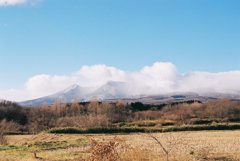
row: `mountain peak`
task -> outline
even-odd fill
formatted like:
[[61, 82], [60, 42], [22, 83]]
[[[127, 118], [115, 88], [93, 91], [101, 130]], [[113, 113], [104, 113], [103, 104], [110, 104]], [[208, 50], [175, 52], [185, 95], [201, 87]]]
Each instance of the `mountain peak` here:
[[65, 92], [72, 91], [73, 90], [81, 88], [78, 84], [74, 84], [70, 86], [64, 90], [62, 91]]
[[104, 84], [92, 93], [88, 99], [89, 100], [95, 98], [102, 100], [113, 99], [119, 98], [123, 98], [128, 97], [129, 92], [128, 91], [129, 88], [128, 87], [127, 83], [118, 81], [109, 81], [105, 84]]
[[105, 86], [114, 86], [112, 87], [116, 86], [115, 87], [123, 85], [127, 84], [125, 83], [127, 82], [115, 81], [108, 81], [107, 83], [102, 85], [102, 87]]

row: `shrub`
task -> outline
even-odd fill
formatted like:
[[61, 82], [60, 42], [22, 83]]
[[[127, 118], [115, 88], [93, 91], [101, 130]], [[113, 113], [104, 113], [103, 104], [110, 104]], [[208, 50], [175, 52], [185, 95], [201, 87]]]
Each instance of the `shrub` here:
[[[68, 134], [91, 134], [108, 133], [127, 133], [142, 132], [140, 133], [148, 132], [152, 131], [152, 129], [140, 128], [135, 128], [137, 127], [131, 128], [127, 128], [119, 127], [121, 128], [107, 127], [109, 128], [103, 127], [88, 128], [84, 129], [78, 128], [74, 128], [68, 127], [70, 128], [54, 128], [47, 131], [50, 133]], [[157, 130], [156, 128], [155, 130]]]
[[22, 126], [12, 121], [8, 121], [4, 119], [5, 120], [0, 121], [0, 132], [5, 133], [14, 132], [18, 132], [20, 131]]
[[107, 127], [110, 124], [108, 119], [106, 115], [99, 115], [95, 116], [91, 115], [82, 115], [84, 116], [67, 117], [63, 117], [56, 120], [55, 126], [60, 127], [74, 127], [83, 128], [99, 126], [103, 126]]
[[212, 120], [208, 120], [204, 119], [206, 120], [194, 120], [190, 123], [198, 125], [205, 124], [210, 124], [214, 121]]
[[159, 119], [163, 116], [163, 112], [161, 111], [156, 111], [149, 110], [145, 111], [142, 111], [134, 112], [132, 118], [133, 116], [133, 120], [137, 121], [138, 120], [154, 120]]
[[161, 123], [161, 126], [174, 126], [176, 124], [173, 122], [165, 122]]
[[144, 122], [141, 122], [137, 124], [139, 127], [151, 127], [156, 126], [156, 123], [152, 122], [146, 122], [148, 121]]
[[116, 161], [120, 160], [120, 157], [117, 151], [116, 150], [119, 146], [119, 142], [116, 141], [116, 139], [112, 140], [108, 142], [100, 142], [92, 139], [92, 146], [90, 150], [91, 154], [90, 161], [102, 161], [100, 160], [109, 161]]
[[27, 112], [26, 109], [23, 108], [17, 104], [9, 101], [4, 101], [0, 103], [0, 120], [4, 120], [4, 119], [8, 121], [13, 121], [19, 124], [23, 125], [27, 124], [28, 120], [27, 116]]
[[208, 125], [192, 126], [187, 126], [175, 127], [163, 129], [162, 132], [167, 132], [182, 131], [196, 131], [211, 130], [236, 130], [240, 129], [240, 124], [235, 124], [231, 125]]
[[228, 121], [233, 122], [240, 122], [240, 118], [229, 118]]

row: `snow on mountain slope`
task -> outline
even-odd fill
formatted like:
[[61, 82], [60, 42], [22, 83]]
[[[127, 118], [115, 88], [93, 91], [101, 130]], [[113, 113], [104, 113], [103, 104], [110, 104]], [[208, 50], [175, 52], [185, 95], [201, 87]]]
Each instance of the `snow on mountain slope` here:
[[59, 92], [52, 96], [52, 97], [62, 99], [66, 99], [67, 102], [70, 102], [75, 98], [80, 101], [82, 99], [84, 99], [84, 97], [92, 92], [93, 92], [94, 88], [86, 87], [80, 87], [79, 85], [75, 84], [66, 89], [60, 92]]
[[18, 103], [25, 106], [33, 106], [42, 105], [43, 103], [52, 104], [57, 100], [62, 100], [67, 102], [68, 103], [72, 102], [72, 100], [76, 98], [78, 101], [82, 101], [84, 98], [84, 96], [88, 95], [90, 93], [94, 90], [93, 88], [81, 87], [79, 85], [75, 84], [71, 86], [64, 90], [49, 96], [44, 97], [32, 100], [22, 102]]
[[132, 97], [131, 92], [132, 91], [130, 85], [124, 82], [118, 82], [110, 81], [98, 88], [92, 88], [80, 87], [79, 85], [75, 84], [67, 88], [66, 89], [52, 95], [32, 100], [21, 102], [20, 103], [21, 105], [28, 106], [35, 106], [40, 105], [44, 103], [51, 104], [55, 102], [57, 100], [64, 100], [68, 103], [73, 102], [71, 101], [75, 98], [79, 101], [89, 101], [95, 99], [100, 100], [115, 99], [126, 98], [130, 98]]
[[80, 87], [79, 85], [75, 84], [59, 92], [52, 95], [32, 100], [21, 102], [18, 104], [25, 106], [36, 106], [41, 105], [45, 103], [49, 104], [53, 104], [57, 100], [62, 100], [67, 103], [71, 103], [74, 98], [80, 102], [94, 100], [104, 101], [105, 100], [115, 100], [120, 99], [133, 100], [148, 103], [155, 102], [159, 103], [160, 102], [166, 102], [192, 100], [199, 100], [205, 102], [212, 99], [223, 98], [236, 99], [240, 99], [240, 95], [234, 95], [214, 93], [207, 93], [203, 94], [193, 93], [171, 93], [161, 94], [151, 95], [147, 94], [147, 90], [143, 93], [146, 95], [141, 95], [141, 93], [133, 93], [131, 92], [136, 91], [137, 87], [124, 82], [110, 81], [98, 88]]
[[131, 92], [129, 84], [128, 84], [124, 82], [119, 82], [109, 81], [104, 85], [99, 88], [95, 91], [89, 95], [88, 96], [86, 99], [88, 100], [95, 99], [99, 100], [114, 99], [127, 98], [131, 97]]

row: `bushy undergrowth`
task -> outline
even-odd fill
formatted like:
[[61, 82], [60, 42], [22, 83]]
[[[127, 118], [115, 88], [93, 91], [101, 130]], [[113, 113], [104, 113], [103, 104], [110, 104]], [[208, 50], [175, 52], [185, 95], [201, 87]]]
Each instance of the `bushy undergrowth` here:
[[135, 127], [133, 128], [129, 128], [119, 127], [121, 128], [115, 127], [103, 127], [87, 128], [83, 129], [79, 128], [74, 128], [68, 127], [70, 128], [54, 128], [47, 131], [47, 132], [51, 133], [62, 134], [91, 134], [108, 133], [126, 133], [141, 132], [141, 133], [145, 132], [149, 132], [152, 130], [145, 128], [139, 128]]
[[158, 128], [138, 127], [105, 127], [85, 128], [83, 129], [79, 128], [75, 128], [71, 127], [65, 128], [54, 128], [46, 131], [49, 133], [62, 134], [98, 134], [102, 133], [106, 134], [119, 133], [145, 133], [164, 132], [168, 132], [187, 131], [194, 131], [213, 130], [236, 130], [240, 129], [240, 124], [221, 124], [217, 125], [202, 125], [194, 126], [188, 125], [177, 127]]
[[[231, 125], [221, 125], [221, 123], [237, 123], [240, 119], [240, 101], [221, 100], [217, 100], [202, 104], [199, 101], [183, 102], [158, 105], [145, 105], [141, 103], [128, 103], [120, 100], [113, 103], [105, 103], [94, 101], [83, 103], [79, 103], [75, 101], [71, 104], [69, 104], [58, 101], [52, 105], [43, 105], [39, 107], [31, 108], [21, 107], [15, 103], [7, 102], [0, 103], [0, 129], [6, 133], [12, 132], [23, 133], [37, 133], [41, 131], [58, 127], [56, 128], [76, 127], [78, 130], [81, 129], [79, 133], [93, 133], [144, 132], [148, 132], [148, 130], [164, 131], [164, 130], [168, 131], [168, 129], [181, 131], [184, 130], [218, 130], [237, 129], [238, 125], [235, 126]], [[70, 133], [74, 133], [76, 129], [67, 128]]]

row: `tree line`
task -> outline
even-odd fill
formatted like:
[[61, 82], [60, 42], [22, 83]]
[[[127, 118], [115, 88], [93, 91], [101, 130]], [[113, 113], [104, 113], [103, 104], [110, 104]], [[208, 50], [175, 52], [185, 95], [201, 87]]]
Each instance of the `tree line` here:
[[38, 107], [34, 107], [30, 108], [21, 106], [14, 102], [4, 101], [0, 103], [0, 131], [4, 130], [10, 132], [16, 131], [20, 132], [37, 133], [41, 131], [56, 127], [76, 127], [80, 128], [99, 127], [111, 127], [113, 124], [121, 122], [130, 122], [142, 120], [155, 120], [160, 119], [173, 120], [183, 124], [188, 123], [197, 118], [197, 121], [208, 118], [219, 120], [236, 121], [240, 121], [240, 105], [239, 101], [226, 100], [224, 99], [211, 101], [207, 103], [202, 103], [199, 101], [176, 102], [168, 104], [160, 104], [156, 105], [146, 104], [139, 102], [128, 103], [122, 100], [114, 102], [103, 102], [93, 101], [81, 103], [80, 104], [75, 98], [72, 103], [65, 103], [59, 100], [52, 105], [44, 104]]

